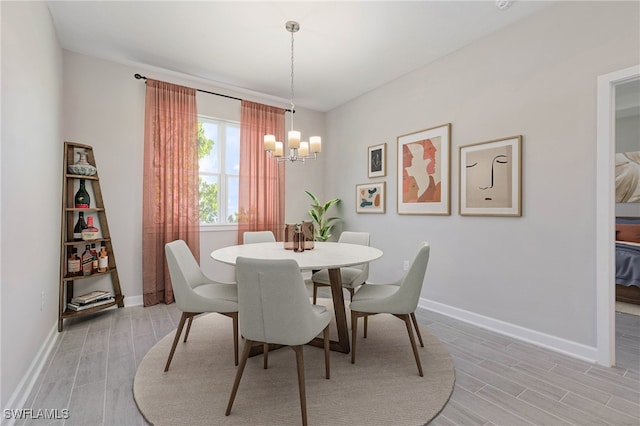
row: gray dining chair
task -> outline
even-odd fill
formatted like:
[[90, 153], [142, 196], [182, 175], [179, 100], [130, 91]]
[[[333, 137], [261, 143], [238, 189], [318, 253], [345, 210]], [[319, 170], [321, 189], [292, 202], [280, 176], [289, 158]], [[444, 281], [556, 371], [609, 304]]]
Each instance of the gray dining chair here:
[[[369, 273], [369, 263], [363, 263], [363, 264], [340, 268], [342, 282], [342, 286], [348, 290], [352, 300], [355, 290], [359, 287], [365, 284]], [[338, 242], [370, 246], [370, 236], [368, 232], [343, 231], [340, 236]], [[330, 279], [328, 269], [322, 269], [312, 275], [313, 289], [313, 303], [315, 304], [317, 300], [317, 291], [319, 286], [330, 286]]]
[[225, 414], [229, 416], [251, 348], [255, 345], [273, 344], [290, 346], [296, 355], [301, 412], [303, 425], [307, 425], [306, 395], [304, 373], [303, 347], [322, 332], [324, 337], [325, 377], [330, 379], [329, 338], [329, 324], [332, 317], [325, 307], [311, 304], [298, 264], [293, 259], [275, 260], [267, 260], [238, 257], [236, 263], [240, 328], [245, 341], [232, 390]]
[[276, 242], [276, 239], [272, 231], [248, 231], [243, 233], [243, 244], [248, 244], [266, 242]]
[[171, 281], [173, 288], [176, 306], [182, 311], [181, 317], [164, 371], [168, 371], [185, 323], [188, 319], [187, 327], [184, 340], [186, 343], [193, 320], [193, 317], [201, 313], [219, 313], [233, 319], [234, 355], [235, 365], [238, 365], [238, 307], [237, 286], [233, 283], [220, 283], [207, 278], [202, 272], [197, 262], [186, 243], [182, 239], [165, 244], [165, 250]]
[[383, 313], [391, 314], [404, 321], [409, 337], [420, 376], [424, 376], [412, 329], [412, 322], [422, 348], [424, 346], [415, 314], [424, 280], [430, 252], [430, 245], [426, 242], [422, 242], [409, 269], [398, 282], [390, 284], [370, 284], [363, 286], [356, 292], [350, 305], [352, 326], [352, 336], [351, 363], [355, 363], [357, 335], [357, 319], [364, 316], [364, 338], [367, 334], [367, 316]]

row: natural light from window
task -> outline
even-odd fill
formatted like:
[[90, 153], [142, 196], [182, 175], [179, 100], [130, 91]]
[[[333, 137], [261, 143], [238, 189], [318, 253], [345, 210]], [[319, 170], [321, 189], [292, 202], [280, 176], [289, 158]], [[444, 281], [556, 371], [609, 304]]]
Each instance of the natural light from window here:
[[237, 223], [238, 209], [239, 156], [240, 140], [240, 127], [239, 123], [202, 116], [199, 116], [198, 129], [199, 169], [200, 215], [200, 225], [228, 225]]

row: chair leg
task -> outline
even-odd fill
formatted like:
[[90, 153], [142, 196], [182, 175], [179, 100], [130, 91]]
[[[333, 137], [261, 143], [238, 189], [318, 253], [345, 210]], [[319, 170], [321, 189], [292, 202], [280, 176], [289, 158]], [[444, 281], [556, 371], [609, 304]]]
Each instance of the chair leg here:
[[423, 373], [421, 363], [413, 333], [411, 322], [410, 318], [408, 314], [401, 315], [395, 315], [404, 321], [408, 332], [412, 348], [420, 376], [423, 377]]
[[315, 305], [317, 301], [317, 291], [318, 287], [317, 283], [314, 282], [313, 285], [313, 304]]
[[298, 378], [299, 389], [301, 410], [302, 418], [302, 422], [303, 426], [307, 425], [306, 393], [305, 388], [303, 350], [303, 346], [298, 345], [290, 347], [296, 352], [296, 358]]
[[263, 367], [264, 369], [268, 369], [268, 360], [269, 344], [267, 343], [263, 343]]
[[330, 345], [329, 326], [327, 325], [324, 330], [324, 344], [325, 366], [325, 373], [326, 379], [330, 379]]
[[237, 371], [234, 383], [228, 404], [226, 409], [225, 416], [229, 416], [239, 385], [242, 376], [253, 342], [247, 339], [245, 341], [241, 358]]
[[420, 343], [421, 348], [422, 347], [424, 347], [424, 344], [422, 339], [421, 334], [417, 321], [415, 314], [416, 313], [410, 313], [413, 324], [414, 327]]
[[349, 290], [350, 296], [350, 301], [351, 303], [355, 292], [355, 290], [356, 289], [352, 288], [347, 289]]
[[189, 320], [187, 326], [187, 327], [184, 338], [184, 342], [186, 343], [191, 327], [193, 320], [193, 319], [196, 314], [193, 314], [189, 316]]
[[234, 349], [234, 361], [236, 366], [238, 366], [238, 349], [239, 344], [238, 331], [238, 313], [236, 312], [230, 314], [232, 318], [233, 324]]
[[364, 318], [364, 338], [367, 338], [368, 324], [368, 315], [365, 315]]
[[357, 312], [353, 311], [351, 311], [351, 315], [352, 335], [351, 356], [351, 363], [354, 364], [355, 362], [356, 347], [357, 327], [357, 321], [358, 317]]
[[183, 312], [177, 329], [167, 362], [166, 363], [164, 371], [167, 372], [171, 363], [177, 344], [180, 339], [180, 336], [182, 332], [185, 322], [187, 318], [192, 318], [191, 314]]

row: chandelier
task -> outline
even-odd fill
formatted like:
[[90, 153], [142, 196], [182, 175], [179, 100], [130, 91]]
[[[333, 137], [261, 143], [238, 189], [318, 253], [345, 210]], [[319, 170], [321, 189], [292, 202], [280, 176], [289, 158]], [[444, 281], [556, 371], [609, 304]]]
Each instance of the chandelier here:
[[275, 135], [264, 135], [264, 148], [267, 152], [278, 160], [278, 162], [285, 161], [295, 162], [299, 161], [303, 162], [307, 159], [316, 159], [317, 153], [321, 152], [321, 136], [311, 136], [308, 141], [301, 141], [301, 132], [294, 130], [293, 115], [295, 114], [294, 95], [294, 33], [299, 31], [300, 27], [299, 23], [295, 21], [288, 21], [285, 25], [286, 30], [291, 33], [291, 110], [291, 129], [288, 133], [287, 144], [287, 148], [289, 152], [287, 156], [284, 155], [284, 144], [280, 141], [276, 141]]

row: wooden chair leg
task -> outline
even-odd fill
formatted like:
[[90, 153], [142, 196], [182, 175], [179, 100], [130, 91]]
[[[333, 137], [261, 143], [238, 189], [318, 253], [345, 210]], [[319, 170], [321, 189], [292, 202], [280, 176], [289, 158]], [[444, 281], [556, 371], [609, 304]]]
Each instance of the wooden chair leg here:
[[421, 363], [416, 344], [413, 334], [410, 317], [407, 313], [402, 315], [397, 315], [398, 318], [404, 320], [409, 336], [412, 348], [420, 376], [423, 377], [423, 373]]
[[329, 326], [327, 325], [324, 330], [324, 343], [325, 365], [325, 373], [326, 379], [330, 379], [330, 345]]
[[313, 303], [314, 305], [317, 304], [317, 291], [318, 287], [317, 283], [314, 282], [313, 285]]
[[236, 312], [230, 314], [232, 318], [233, 326], [234, 349], [234, 361], [236, 366], [238, 366], [238, 353], [239, 347], [238, 326], [238, 313]]
[[354, 364], [355, 362], [356, 347], [357, 327], [357, 321], [358, 317], [357, 312], [353, 311], [351, 311], [351, 315], [352, 335], [351, 356], [351, 363]]
[[198, 314], [192, 313], [190, 313], [188, 319], [189, 319], [186, 330], [185, 335], [183, 342], [187, 343], [187, 339], [190, 331], [194, 316]]
[[368, 315], [365, 315], [364, 318], [364, 338], [367, 338], [368, 324]]
[[180, 336], [182, 332], [185, 322], [187, 318], [192, 318], [189, 313], [183, 312], [177, 329], [167, 362], [166, 363], [164, 371], [167, 372], [171, 363], [177, 344], [180, 339]]
[[296, 352], [296, 358], [298, 378], [299, 389], [301, 410], [302, 418], [302, 422], [303, 426], [307, 425], [306, 393], [305, 388], [303, 350], [303, 346], [298, 345], [290, 347]]
[[417, 321], [415, 314], [416, 313], [410, 313], [413, 324], [415, 330], [419, 340], [421, 348], [422, 347], [424, 347], [424, 344], [422, 339], [421, 334]]
[[269, 344], [267, 343], [263, 343], [263, 367], [264, 369], [268, 369], [268, 360]]
[[228, 404], [226, 409], [225, 416], [229, 416], [239, 385], [242, 376], [253, 342], [249, 340], [245, 340], [245, 341], [241, 358], [237, 371], [234, 383]]

